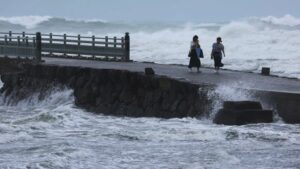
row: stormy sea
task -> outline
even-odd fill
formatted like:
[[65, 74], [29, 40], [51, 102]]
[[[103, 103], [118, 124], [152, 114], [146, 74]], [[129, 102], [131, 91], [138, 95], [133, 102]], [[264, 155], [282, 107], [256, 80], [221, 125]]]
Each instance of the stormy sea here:
[[[28, 98], [14, 102], [10, 100], [8, 96], [0, 95], [0, 168], [9, 169], [39, 169], [50, 168], [61, 169], [70, 168], [82, 169], [97, 168], [110, 169], [125, 168], [138, 169], [142, 168], [195, 169], [227, 169], [231, 168], [252, 169], [300, 169], [300, 124], [285, 124], [281, 118], [276, 116], [274, 123], [267, 123], [232, 126], [217, 125], [212, 122], [213, 117], [223, 100], [246, 100], [253, 99], [246, 93], [238, 92], [228, 86], [219, 86], [211, 95], [216, 98], [215, 109], [210, 112], [210, 117], [175, 119], [117, 117], [91, 113], [75, 106], [73, 90], [66, 88], [58, 88], [54, 86], [43, 99], [39, 99], [39, 93], [34, 93]], [[197, 34], [205, 56], [202, 62], [205, 67], [212, 67], [213, 63], [210, 59], [211, 46], [217, 36], [222, 36], [226, 54], [224, 61], [226, 69], [258, 73], [265, 66], [270, 67], [274, 75], [291, 78], [300, 78], [300, 19], [289, 15], [281, 17], [250, 17], [239, 20], [219, 23], [134, 23], [112, 22], [100, 20], [81, 20], [43, 16], [0, 17], [0, 32], [24, 32], [33, 33], [39, 31], [43, 33], [94, 35], [99, 36], [123, 36], [125, 32], [129, 32], [131, 39], [131, 59], [135, 61], [144, 61], [165, 64], [188, 64], [188, 50], [193, 35]]]

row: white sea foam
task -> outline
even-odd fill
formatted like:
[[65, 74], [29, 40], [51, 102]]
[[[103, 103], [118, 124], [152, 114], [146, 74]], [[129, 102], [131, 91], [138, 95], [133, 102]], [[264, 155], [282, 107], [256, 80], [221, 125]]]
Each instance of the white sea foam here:
[[223, 106], [223, 102], [226, 101], [243, 101], [245, 100], [258, 101], [258, 99], [254, 97], [251, 93], [243, 89], [250, 87], [247, 84], [239, 82], [235, 82], [233, 83], [229, 83], [218, 85], [215, 90], [210, 91], [210, 93], [208, 93], [208, 97], [212, 100], [213, 107], [209, 116], [210, 119], [212, 120], [216, 114], [218, 110], [220, 110]]

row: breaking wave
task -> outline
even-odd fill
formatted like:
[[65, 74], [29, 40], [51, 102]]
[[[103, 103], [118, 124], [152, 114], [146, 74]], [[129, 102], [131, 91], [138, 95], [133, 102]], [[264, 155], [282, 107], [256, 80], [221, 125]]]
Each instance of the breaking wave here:
[[0, 22], [2, 25], [2, 30], [7, 30], [7, 27], [12, 28], [11, 26], [15, 26], [15, 28], [21, 28], [28, 30], [33, 30], [45, 27], [46, 26], [51, 26], [59, 28], [69, 29], [65, 26], [69, 26], [71, 25], [76, 26], [75, 29], [79, 27], [88, 29], [108, 27], [115, 28], [115, 26], [123, 26], [124, 31], [129, 28], [142, 28], [136, 31], [143, 31], [147, 26], [149, 30], [160, 27], [162, 29], [175, 27], [180, 28], [186, 28], [195, 29], [200, 28], [213, 29], [219, 28], [219, 29], [223, 26], [230, 25], [236, 23], [245, 23], [256, 24], [252, 26], [261, 26], [271, 28], [271, 27], [276, 28], [286, 28], [288, 27], [296, 29], [300, 28], [300, 19], [290, 15], [286, 15], [282, 17], [269, 16], [260, 18], [258, 17], [250, 17], [242, 20], [236, 21], [216, 23], [158, 23], [137, 23], [115, 22], [110, 22], [105, 20], [99, 19], [75, 19], [63, 18], [47, 16], [26, 16], [0, 17]]

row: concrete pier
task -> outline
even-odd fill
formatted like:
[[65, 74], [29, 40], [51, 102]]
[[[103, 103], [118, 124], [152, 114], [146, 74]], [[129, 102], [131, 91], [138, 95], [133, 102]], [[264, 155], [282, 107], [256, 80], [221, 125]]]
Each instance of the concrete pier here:
[[63, 59], [49, 58], [44, 58], [45, 62], [41, 64], [48, 65], [73, 66], [78, 67], [84, 67], [100, 69], [106, 69], [127, 70], [133, 72], [144, 72], [145, 67], [149, 67], [153, 68], [156, 74], [159, 75], [167, 76], [174, 79], [183, 79], [189, 82], [196, 84], [223, 85], [228, 85], [238, 87], [238, 86], [243, 89], [252, 89], [258, 91], [267, 91], [282, 92], [300, 94], [300, 80], [295, 79], [283, 78], [272, 76], [261, 76], [260, 74], [250, 73], [235, 71], [225, 70], [221, 70], [219, 74], [215, 73], [214, 69], [206, 68], [201, 68], [201, 73], [189, 72], [187, 66], [174, 65], [154, 64], [150, 63], [130, 62], [96, 62], [88, 60]]
[[[272, 76], [263, 76], [259, 74], [241, 72], [235, 71], [223, 70], [216, 74], [213, 69], [205, 68], [201, 68], [201, 73], [189, 72], [186, 66], [154, 64], [150, 63], [126, 62], [103, 62], [88, 60], [82, 60], [42, 57], [45, 62], [38, 64], [42, 67], [47, 67], [52, 66], [61, 67], [86, 68], [94, 70], [112, 70], [125, 71], [133, 73], [139, 73], [139, 75], [143, 75], [145, 68], [151, 68], [155, 71], [155, 75], [160, 79], [167, 78], [168, 80], [181, 82], [193, 86], [203, 87], [207, 90], [212, 90], [219, 86], [227, 86], [239, 90], [243, 90], [246, 92], [251, 93], [256, 100], [261, 101], [270, 108], [274, 109], [285, 122], [292, 123], [300, 123], [300, 80], [295, 79], [283, 78]], [[212, 100], [206, 96], [201, 96], [200, 100], [202, 100], [200, 108], [196, 108], [197, 102], [188, 102], [181, 106], [181, 110], [180, 111], [171, 110], [175, 113], [171, 116], [165, 115], [160, 115], [157, 117], [180, 117], [189, 116], [194, 117], [200, 113], [192, 113], [195, 111], [201, 111], [200, 114], [206, 114], [205, 113], [206, 109], [204, 105], [212, 106], [210, 104]], [[167, 86], [169, 94], [183, 89], [174, 89], [169, 86]], [[187, 97], [193, 98], [192, 93], [196, 92], [194, 89], [188, 92], [188, 87], [185, 88], [190, 95]], [[166, 95], [161, 97], [166, 100], [171, 97], [173, 95]], [[194, 107], [190, 110], [183, 110], [188, 107]], [[168, 107], [160, 110], [168, 111]], [[183, 111], [190, 112], [185, 114], [182, 114]], [[201, 95], [205, 95], [205, 92], [198, 94]], [[48, 78], [44, 74], [42, 78]], [[157, 116], [150, 113], [149, 116]], [[4, 62], [1, 58], [0, 64]], [[176, 99], [171, 103], [175, 104]], [[176, 108], [181, 105], [176, 105], [175, 108]], [[163, 85], [158, 87], [159, 88], [163, 87]], [[161, 107], [164, 104], [160, 103]], [[145, 96], [140, 98], [146, 98]], [[134, 116], [138, 116], [135, 113]]]

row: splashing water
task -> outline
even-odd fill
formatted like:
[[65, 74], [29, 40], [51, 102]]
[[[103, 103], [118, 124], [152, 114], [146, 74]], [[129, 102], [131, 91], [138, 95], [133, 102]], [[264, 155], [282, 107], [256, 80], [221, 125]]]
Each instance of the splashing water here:
[[257, 100], [250, 91], [244, 89], [244, 88], [248, 88], [247, 84], [239, 82], [234, 82], [234, 83], [218, 85], [216, 88], [208, 93], [208, 97], [214, 102], [212, 103], [213, 107], [212, 111], [210, 114], [210, 119], [213, 119], [218, 111], [219, 110], [223, 107], [223, 102], [226, 101], [257, 101]]
[[[296, 168], [299, 164], [300, 144], [299, 125], [290, 125], [281, 123], [265, 124], [257, 124], [242, 126], [229, 126], [215, 125], [206, 120], [200, 120], [191, 118], [175, 119], [143, 118], [113, 117], [86, 112], [74, 106], [73, 90], [68, 89], [54, 88], [44, 100], [38, 99], [38, 94], [33, 94], [31, 97], [9, 106], [2, 101], [0, 107], [0, 168], [131, 168], [269, 168]], [[226, 91], [219, 97], [227, 99], [232, 90], [221, 87], [216, 91]], [[248, 98], [248, 96], [241, 93], [238, 98]]]

